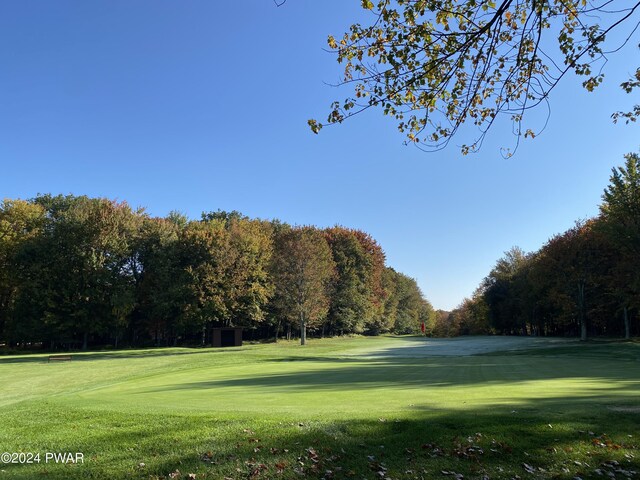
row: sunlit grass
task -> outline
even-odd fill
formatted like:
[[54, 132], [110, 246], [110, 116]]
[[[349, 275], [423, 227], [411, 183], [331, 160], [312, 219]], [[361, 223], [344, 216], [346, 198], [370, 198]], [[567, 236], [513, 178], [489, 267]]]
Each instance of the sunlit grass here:
[[[201, 478], [411, 478], [444, 478], [441, 470], [463, 474], [468, 478], [514, 478], [590, 478], [613, 468], [604, 463], [614, 459], [625, 472], [640, 471], [637, 434], [640, 430], [640, 365], [635, 359], [639, 344], [615, 343], [558, 347], [513, 353], [470, 356], [420, 356], [392, 355], [410, 339], [385, 337], [313, 341], [304, 349], [292, 343], [247, 346], [237, 349], [213, 350], [166, 349], [91, 353], [74, 356], [74, 361], [48, 364], [45, 356], [0, 357], [0, 451], [83, 451], [86, 461], [81, 465], [0, 465], [0, 478], [164, 478], [179, 470], [185, 479], [190, 472]], [[374, 355], [384, 350], [389, 356]]]

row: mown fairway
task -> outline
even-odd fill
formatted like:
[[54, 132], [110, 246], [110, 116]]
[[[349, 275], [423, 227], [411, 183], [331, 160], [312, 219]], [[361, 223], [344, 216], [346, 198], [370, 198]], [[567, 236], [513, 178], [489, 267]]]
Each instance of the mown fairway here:
[[[516, 338], [489, 338], [434, 340], [388, 337], [314, 340], [304, 348], [287, 343], [218, 350], [165, 349], [79, 354], [70, 362], [46, 364], [46, 356], [0, 357], [0, 452], [40, 452], [42, 463], [29, 465], [0, 464], [0, 478], [45, 479], [88, 478], [176, 478], [255, 479], [286, 478], [383, 479], [456, 478], [456, 473], [468, 478], [640, 478], [640, 344], [607, 342], [579, 343]], [[85, 464], [44, 464], [44, 452], [83, 452]]]

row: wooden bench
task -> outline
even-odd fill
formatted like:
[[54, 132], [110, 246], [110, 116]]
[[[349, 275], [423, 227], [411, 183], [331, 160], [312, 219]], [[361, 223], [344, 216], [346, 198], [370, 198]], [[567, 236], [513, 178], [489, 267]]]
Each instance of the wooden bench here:
[[70, 361], [72, 360], [72, 356], [70, 355], [53, 355], [48, 357], [48, 363], [52, 362], [53, 361]]

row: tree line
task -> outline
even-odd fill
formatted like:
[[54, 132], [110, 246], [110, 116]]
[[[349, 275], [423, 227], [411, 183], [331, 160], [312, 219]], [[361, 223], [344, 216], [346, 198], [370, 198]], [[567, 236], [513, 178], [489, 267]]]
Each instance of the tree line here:
[[584, 340], [593, 335], [630, 337], [640, 335], [640, 327], [637, 320], [640, 307], [640, 155], [632, 153], [625, 156], [625, 166], [613, 168], [609, 184], [603, 192], [599, 216], [578, 222], [570, 229], [549, 239], [538, 251], [527, 253], [515, 246], [499, 260], [471, 297], [466, 299], [453, 312], [437, 312], [430, 329], [440, 335], [450, 335], [482, 333], [577, 336]]
[[210, 345], [213, 327], [241, 326], [251, 339], [300, 337], [303, 343], [308, 330], [312, 335], [415, 333], [435, 314], [430, 304], [425, 300], [415, 280], [385, 265], [385, 254], [377, 242], [365, 232], [340, 226], [322, 229], [311, 226], [292, 226], [277, 220], [252, 219], [237, 212], [211, 211], [194, 221], [175, 211], [161, 218], [110, 199], [43, 194], [29, 200], [7, 199], [0, 204], [0, 344], [11, 347], [66, 349], [99, 346]]

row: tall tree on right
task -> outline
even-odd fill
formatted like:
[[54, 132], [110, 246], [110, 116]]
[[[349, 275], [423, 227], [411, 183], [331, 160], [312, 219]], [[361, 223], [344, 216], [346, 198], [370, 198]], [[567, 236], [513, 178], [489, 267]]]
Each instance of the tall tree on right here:
[[542, 248], [546, 264], [547, 274], [557, 311], [567, 324], [570, 331], [572, 323], [579, 331], [581, 341], [587, 340], [590, 308], [599, 303], [597, 299], [602, 297], [601, 293], [604, 277], [608, 263], [608, 255], [607, 248], [597, 233], [596, 220], [591, 219], [584, 222], [576, 222], [575, 226], [564, 233], [553, 237]]
[[613, 168], [609, 186], [603, 191], [603, 202], [600, 208], [602, 216], [602, 226], [610, 241], [618, 250], [621, 257], [618, 265], [617, 279], [621, 281], [616, 289], [620, 294], [624, 314], [625, 328], [625, 338], [630, 338], [629, 310], [640, 307], [640, 156], [636, 153], [625, 154], [625, 166]]

